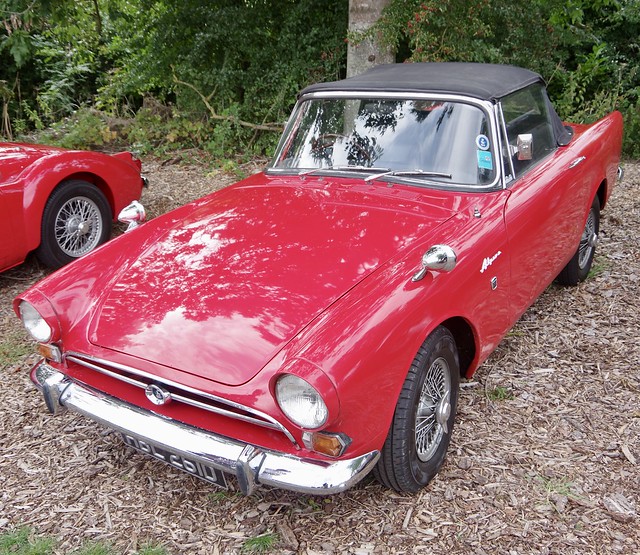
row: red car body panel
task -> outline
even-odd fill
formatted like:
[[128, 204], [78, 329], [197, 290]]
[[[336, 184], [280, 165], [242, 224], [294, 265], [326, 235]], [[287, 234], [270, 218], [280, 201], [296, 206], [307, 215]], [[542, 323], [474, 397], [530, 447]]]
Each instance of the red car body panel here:
[[[590, 126], [575, 126], [572, 142], [554, 150], [523, 176], [500, 187], [481, 190], [416, 187], [401, 181], [332, 176], [259, 174], [149, 222], [61, 270], [16, 299], [16, 312], [22, 299], [34, 305], [54, 330], [53, 343], [64, 346], [65, 359], [47, 364], [73, 380], [155, 414], [252, 445], [318, 461], [332, 458], [304, 447], [305, 430], [288, 419], [275, 400], [275, 383], [283, 373], [295, 374], [313, 385], [329, 408], [322, 431], [348, 435], [350, 443], [341, 458], [349, 459], [382, 449], [407, 371], [425, 339], [440, 325], [454, 331], [463, 374], [469, 378], [496, 347], [505, 334], [574, 256], [595, 196], [604, 207], [616, 180], [622, 136], [622, 115], [615, 113]], [[285, 433], [178, 403], [154, 405], [142, 389], [108, 374], [93, 371], [87, 361], [100, 366], [106, 361], [127, 375], [128, 369], [169, 384], [251, 408], [284, 425]], [[437, 243], [451, 247], [458, 257], [451, 272], [427, 272], [423, 279], [413, 281], [424, 253]]]
[[[259, 175], [210, 197], [187, 216], [180, 226], [167, 230], [112, 284], [89, 331], [92, 343], [176, 368], [187, 368], [193, 373], [229, 385], [239, 385], [251, 379], [305, 325], [357, 283], [386, 263], [392, 256], [451, 217], [453, 208], [435, 205], [435, 199], [408, 191], [404, 199], [384, 194], [387, 188], [376, 184], [363, 189], [356, 183], [332, 181], [310, 177], [304, 183]], [[185, 343], [203, 345], [197, 350], [183, 349]], [[138, 307], [135, 314], [129, 313], [132, 305]]]
[[[612, 169], [596, 164], [603, 127], [621, 124], [618, 114], [578, 135], [571, 147], [551, 157], [510, 189], [478, 193], [439, 191], [351, 179], [308, 177], [302, 180], [260, 174], [152, 221], [83, 258], [81, 274], [73, 263], [31, 290], [28, 300], [38, 291], [54, 306], [66, 348], [117, 362], [257, 409], [283, 420], [272, 394], [274, 376], [304, 361], [305, 371], [327, 376], [324, 394], [331, 400], [340, 391], [326, 429], [339, 429], [354, 439], [349, 451], [351, 456], [381, 445], [387, 432], [401, 380], [423, 340], [440, 323], [462, 319], [472, 327], [475, 346], [467, 377], [489, 356], [509, 328], [559, 272], [580, 238], [575, 229], [584, 225], [586, 202], [569, 202], [578, 196], [593, 197]], [[283, 435], [173, 404], [153, 410], [200, 427], [215, 429], [246, 441], [281, 449], [289, 443]], [[424, 251], [433, 243], [448, 242], [460, 256], [455, 273], [431, 274], [419, 282], [410, 281]], [[138, 405], [151, 407], [143, 392], [70, 363], [64, 370], [75, 378]], [[593, 163], [581, 180], [567, 175], [565, 168], [577, 152], [593, 152]], [[120, 269], [114, 275], [104, 274], [104, 267]], [[289, 430], [300, 441], [300, 433], [292, 423]], [[497, 278], [500, 286], [492, 291], [490, 280]], [[363, 418], [362, 414], [378, 414], [378, 419]], [[244, 250], [247, 243], [256, 247], [251, 253]], [[485, 258], [493, 262], [482, 272]], [[376, 354], [363, 360], [362, 351]], [[320, 237], [331, 237], [324, 248]]]
[[12, 239], [0, 242], [0, 271], [6, 270], [23, 262], [27, 254], [37, 248], [41, 239], [41, 220], [46, 202], [57, 185], [68, 179], [80, 179], [92, 183], [102, 191], [109, 202], [114, 218], [122, 208], [140, 196], [143, 184], [140, 175], [140, 161], [135, 159], [127, 151], [109, 156], [101, 153], [85, 151], [74, 151], [48, 146], [21, 144], [0, 144], [0, 235]]

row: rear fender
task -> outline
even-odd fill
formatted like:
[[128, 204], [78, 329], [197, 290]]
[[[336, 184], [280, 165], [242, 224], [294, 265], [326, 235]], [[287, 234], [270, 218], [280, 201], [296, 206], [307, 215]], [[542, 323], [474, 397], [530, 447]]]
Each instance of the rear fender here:
[[113, 217], [132, 200], [139, 198], [142, 188], [139, 168], [129, 153], [122, 153], [117, 156], [108, 156], [103, 154], [80, 151], [70, 151], [41, 158], [27, 168], [20, 177], [24, 184], [23, 207], [26, 246], [29, 251], [35, 249], [41, 242], [41, 226], [32, 223], [41, 221], [46, 203], [53, 191], [65, 181], [72, 179], [80, 179], [93, 184], [104, 194], [110, 206]]

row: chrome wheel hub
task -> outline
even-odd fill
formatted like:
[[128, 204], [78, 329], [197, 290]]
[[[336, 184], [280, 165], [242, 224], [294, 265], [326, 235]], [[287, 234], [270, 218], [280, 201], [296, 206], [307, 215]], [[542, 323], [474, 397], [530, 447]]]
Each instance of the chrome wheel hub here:
[[77, 237], [82, 235], [86, 235], [90, 230], [90, 222], [86, 221], [82, 221], [79, 217], [75, 216], [70, 218], [66, 225], [66, 231], [69, 236], [73, 236]]
[[445, 433], [448, 431], [448, 420], [450, 416], [451, 412], [451, 405], [449, 399], [447, 395], [447, 398], [443, 398], [438, 404], [435, 411], [436, 421], [443, 429]]

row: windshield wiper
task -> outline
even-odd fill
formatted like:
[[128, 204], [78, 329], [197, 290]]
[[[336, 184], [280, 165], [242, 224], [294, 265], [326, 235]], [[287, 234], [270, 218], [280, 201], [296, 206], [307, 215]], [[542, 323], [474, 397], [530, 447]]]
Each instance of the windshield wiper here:
[[378, 179], [383, 177], [390, 176], [409, 176], [418, 175], [422, 177], [438, 177], [450, 179], [452, 178], [452, 174], [441, 172], [433, 172], [416, 169], [414, 170], [396, 170], [388, 171], [375, 175], [368, 176], [364, 181], [370, 181]]
[[[319, 168], [315, 168], [308, 170], [302, 171], [297, 175], [304, 176], [309, 175], [321, 171], [355, 171], [378, 172], [389, 172], [390, 168], [375, 167], [371, 167], [354, 165], [344, 165], [342, 166], [331, 166]], [[375, 176], [370, 176], [365, 180], [369, 180], [369, 179]]]

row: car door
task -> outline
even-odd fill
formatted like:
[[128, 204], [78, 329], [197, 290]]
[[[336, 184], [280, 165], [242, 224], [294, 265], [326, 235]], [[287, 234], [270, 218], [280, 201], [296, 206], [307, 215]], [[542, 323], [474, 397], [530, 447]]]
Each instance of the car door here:
[[[585, 166], [575, 161], [575, 156], [569, 147], [558, 147], [554, 136], [543, 86], [538, 83], [501, 100], [508, 143], [506, 167], [512, 168], [508, 186], [511, 193], [505, 207], [505, 220], [509, 243], [511, 266], [511, 308], [514, 319], [519, 317], [526, 309], [556, 277], [574, 250], [583, 225], [582, 221], [588, 200], [586, 188], [582, 186], [581, 172]], [[518, 142], [532, 140], [530, 160], [520, 160], [517, 152]]]

